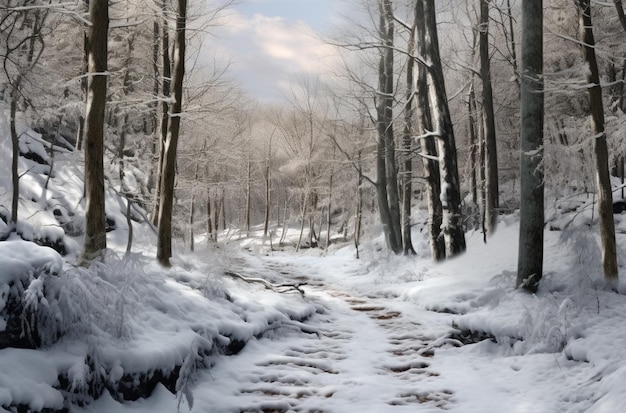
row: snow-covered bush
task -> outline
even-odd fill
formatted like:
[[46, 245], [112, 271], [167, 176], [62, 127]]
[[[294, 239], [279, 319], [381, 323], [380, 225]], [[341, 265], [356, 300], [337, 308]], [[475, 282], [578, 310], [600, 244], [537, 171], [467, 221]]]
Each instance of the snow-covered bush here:
[[31, 347], [40, 343], [40, 325], [37, 321], [37, 314], [40, 309], [49, 305], [45, 296], [45, 288], [46, 280], [58, 277], [62, 273], [63, 265], [63, 260], [54, 250], [15, 238], [0, 243], [0, 297], [0, 348], [12, 346]]

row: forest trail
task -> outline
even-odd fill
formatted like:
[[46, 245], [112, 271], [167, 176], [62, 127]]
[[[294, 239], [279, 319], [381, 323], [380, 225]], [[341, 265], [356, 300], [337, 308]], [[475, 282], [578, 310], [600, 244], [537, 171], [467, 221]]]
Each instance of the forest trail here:
[[313, 413], [348, 412], [394, 412], [417, 411], [441, 411], [454, 401], [454, 394], [438, 382], [439, 373], [430, 367], [430, 361], [434, 355], [431, 345], [436, 338], [420, 335], [420, 323], [414, 316], [395, 308], [391, 298], [364, 296], [327, 282], [313, 274], [302, 275], [302, 269], [265, 261], [266, 273], [260, 275], [269, 279], [304, 283], [305, 299], [315, 303], [319, 312], [305, 323], [318, 332], [309, 335], [300, 331], [281, 331], [276, 338], [268, 337], [249, 343], [241, 353], [234, 357], [220, 359], [194, 391], [201, 405], [211, 405], [211, 412], [264, 413], [306, 412]]

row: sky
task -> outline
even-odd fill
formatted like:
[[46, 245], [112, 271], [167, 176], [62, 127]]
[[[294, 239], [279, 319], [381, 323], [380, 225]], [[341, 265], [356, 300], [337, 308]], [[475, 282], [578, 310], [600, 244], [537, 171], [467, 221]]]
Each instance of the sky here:
[[334, 24], [340, 20], [342, 2], [335, 0], [244, 0], [227, 12], [218, 31], [218, 35], [205, 44], [206, 51], [205, 55], [216, 56], [221, 60], [231, 61], [229, 72], [242, 86], [247, 94], [262, 101], [281, 101], [289, 89], [289, 81], [303, 75], [318, 75], [330, 70], [333, 65], [334, 49], [322, 40], [321, 36], [331, 34]]

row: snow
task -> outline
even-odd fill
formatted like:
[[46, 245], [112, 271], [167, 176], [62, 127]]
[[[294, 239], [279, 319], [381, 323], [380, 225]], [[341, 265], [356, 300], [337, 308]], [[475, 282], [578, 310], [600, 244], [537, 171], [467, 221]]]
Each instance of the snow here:
[[[306, 281], [304, 298], [288, 294], [286, 303], [307, 303], [318, 308], [305, 322], [310, 331], [284, 327], [264, 337], [252, 337], [238, 356], [216, 355], [209, 370], [200, 370], [192, 385], [193, 409], [182, 399], [180, 411], [207, 412], [274, 411], [321, 411], [344, 412], [418, 411], [487, 412], [618, 412], [626, 406], [621, 387], [626, 373], [624, 297], [599, 287], [594, 275], [582, 271], [572, 243], [563, 243], [558, 232], [546, 232], [546, 275], [536, 296], [513, 290], [518, 226], [515, 217], [508, 217], [498, 226], [498, 232], [484, 244], [480, 233], [468, 233], [469, 253], [436, 266], [426, 257], [397, 257], [380, 251], [366, 259], [355, 260], [353, 247], [338, 248], [325, 255], [310, 251], [296, 255], [288, 252], [248, 254], [240, 253], [233, 264], [242, 272], [277, 282], [288, 280]], [[107, 397], [73, 412], [141, 412], [149, 402], [155, 411], [171, 411], [177, 399], [160, 387], [150, 399], [121, 404]], [[234, 299], [235, 305], [250, 306], [245, 313], [257, 322], [269, 317], [261, 311], [268, 303], [256, 307], [248, 295]], [[487, 333], [493, 337], [462, 346], [454, 334], [459, 329]], [[378, 251], [375, 239], [361, 254]], [[200, 259], [202, 253], [187, 259]], [[256, 250], [265, 251], [261, 243]]]
[[[64, 240], [68, 255], [13, 237], [0, 243], [0, 332], [7, 330], [7, 305], [20, 280], [26, 312], [22, 321], [40, 326], [41, 346], [37, 349], [0, 348], [0, 411], [25, 406], [33, 411], [69, 409], [71, 413], [208, 412], [432, 412], [485, 413], [620, 412], [626, 410], [623, 384], [626, 379], [626, 298], [605, 287], [601, 279], [600, 253], [593, 199], [571, 197], [552, 203], [545, 235], [545, 275], [535, 296], [514, 290], [519, 222], [516, 214], [501, 217], [496, 233], [484, 243], [482, 233], [467, 232], [467, 253], [437, 265], [430, 260], [427, 233], [416, 225], [413, 237], [418, 256], [396, 256], [385, 251], [383, 237], [376, 233], [362, 244], [358, 260], [353, 245], [336, 243], [329, 250], [271, 251], [260, 230], [246, 238], [233, 234], [217, 246], [199, 243], [194, 254], [177, 252], [171, 269], [164, 270], [154, 262], [154, 235], [148, 226], [134, 222], [135, 240], [132, 254], [125, 254], [127, 232], [124, 203], [113, 188], [107, 190], [107, 215], [116, 222], [116, 229], [106, 235], [109, 247], [104, 261], [88, 268], [76, 267], [82, 211], [82, 176], [76, 154], [60, 152], [55, 155], [55, 171], [45, 191], [46, 176], [34, 171], [22, 176], [21, 222], [24, 239]], [[159, 375], [162, 381], [135, 401], [123, 401], [124, 389]], [[304, 294], [286, 287], [282, 293], [227, 275], [225, 270], [277, 284], [297, 284]], [[626, 241], [623, 215], [617, 215], [618, 246]], [[0, 176], [1, 194], [10, 192], [8, 174]], [[0, 161], [7, 166], [6, 141], [1, 142]], [[291, 231], [288, 240], [297, 239], [298, 230]], [[7, 126], [0, 113], [0, 132]], [[95, 388], [101, 389], [95, 401], [91, 395]], [[2, 194], [0, 204], [6, 207], [8, 198]], [[22, 159], [24, 171], [32, 162]], [[425, 222], [420, 215], [413, 222]]]

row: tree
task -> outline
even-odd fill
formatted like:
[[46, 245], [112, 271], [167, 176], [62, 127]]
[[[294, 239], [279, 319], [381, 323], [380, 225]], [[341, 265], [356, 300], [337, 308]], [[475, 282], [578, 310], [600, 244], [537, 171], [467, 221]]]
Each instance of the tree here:
[[30, 102], [24, 93], [24, 83], [39, 61], [44, 49], [44, 35], [43, 31], [48, 13], [47, 9], [37, 9], [35, 1], [27, 7], [21, 8], [9, 1], [5, 8], [0, 11], [0, 41], [4, 50], [1, 54], [3, 71], [9, 86], [9, 105], [10, 109], [9, 122], [12, 147], [11, 175], [12, 179], [12, 196], [10, 226], [10, 231], [17, 231], [19, 196], [19, 174], [18, 169], [19, 147], [19, 136], [16, 129], [16, 117], [20, 101]]
[[[445, 259], [446, 253], [444, 238], [441, 234], [442, 219], [443, 213], [440, 195], [441, 191], [441, 185], [436, 144], [434, 138], [431, 134], [433, 130], [432, 118], [428, 93], [428, 67], [419, 62], [414, 66], [415, 72], [417, 103], [415, 108], [419, 122], [419, 126], [421, 153], [426, 184], [426, 194], [429, 219], [428, 226], [432, 260], [437, 261]], [[427, 51], [426, 44], [426, 27], [424, 11], [424, 4], [423, 0], [416, 0], [415, 5], [415, 33], [418, 56], [426, 56]]]
[[460, 185], [458, 172], [456, 146], [452, 122], [447, 97], [439, 48], [436, 19], [436, 10], [434, 0], [424, 0], [425, 32], [425, 57], [429, 63], [428, 68], [429, 79], [428, 86], [430, 104], [434, 129], [433, 133], [437, 140], [438, 160], [441, 183], [442, 225], [441, 224], [445, 245], [446, 257], [451, 257], [463, 252], [466, 248], [465, 238], [462, 223]]
[[543, 265], [544, 196], [543, 133], [544, 112], [543, 69], [543, 0], [522, 1], [522, 52], [521, 75], [521, 142], [520, 165], [520, 196], [522, 201], [520, 207], [520, 225], [517, 278], [515, 286], [535, 293], [542, 275]]
[[104, 126], [107, 88], [107, 67], [109, 15], [108, 0], [91, 0], [89, 6], [91, 25], [88, 38], [89, 50], [88, 81], [88, 94], [86, 111], [85, 162], [85, 189], [87, 202], [85, 220], [85, 236], [81, 258], [82, 262], [88, 262], [100, 256], [106, 247], [105, 214], [103, 149], [104, 145]]
[[480, 58], [480, 72], [482, 83], [482, 99], [484, 130], [484, 135], [486, 150], [485, 168], [487, 177], [486, 188], [486, 201], [485, 210], [486, 214], [485, 218], [487, 231], [490, 235], [494, 231], [497, 223], [497, 213], [499, 206], [498, 174], [497, 157], [496, 132], [490, 63], [489, 42], [489, 10], [490, 0], [480, 0], [479, 50]]
[[612, 191], [609, 174], [607, 147], [604, 120], [604, 108], [602, 100], [602, 91], [596, 55], [591, 12], [590, 0], [578, 0], [580, 24], [580, 33], [584, 58], [588, 66], [587, 79], [589, 98], [589, 104], [591, 112], [591, 122], [593, 130], [593, 151], [596, 163], [595, 175], [598, 194], [604, 278], [610, 284], [617, 284], [618, 273], [613, 206]]
[[174, 43], [173, 79], [172, 83], [173, 91], [173, 100], [166, 142], [165, 143], [160, 188], [160, 202], [158, 220], [157, 259], [162, 266], [169, 267], [172, 254], [172, 217], [174, 197], [174, 189], [176, 170], [177, 149], [180, 129], [183, 91], [183, 80], [185, 73], [185, 41], [187, 6], [187, 0], [177, 0], [176, 33]]
[[413, 157], [414, 115], [413, 105], [415, 98], [415, 90], [414, 73], [415, 59], [413, 55], [415, 52], [415, 43], [416, 27], [413, 25], [407, 47], [408, 51], [408, 56], [406, 72], [406, 100], [404, 110], [404, 127], [402, 141], [402, 154], [403, 160], [401, 164], [402, 168], [401, 182], [402, 188], [402, 221], [403, 251], [405, 255], [415, 255], [415, 251], [412, 244], [411, 233], [411, 212], [413, 169]]
[[[167, 140], [169, 121], [169, 100], [171, 92], [171, 68], [169, 38], [169, 28], [168, 19], [164, 17], [162, 22], [161, 43], [162, 69], [163, 73], [161, 86], [163, 97], [161, 101], [161, 118], [159, 124], [158, 133], [155, 139], [157, 140], [158, 160], [157, 167], [153, 209], [152, 218], [154, 224], [158, 224], [161, 199], [161, 194], [163, 167], [165, 152], [165, 144]], [[161, 3], [161, 12], [165, 15], [167, 11], [167, 2], [164, 0]]]
[[377, 175], [376, 186], [379, 211], [387, 245], [396, 254], [402, 252], [402, 240], [400, 220], [400, 213], [395, 155], [395, 148], [393, 122], [394, 66], [394, 18], [391, 0], [379, 0], [379, 28], [378, 33], [381, 41], [378, 76], [378, 90], [376, 98], [377, 128], [378, 137], [377, 144]]

